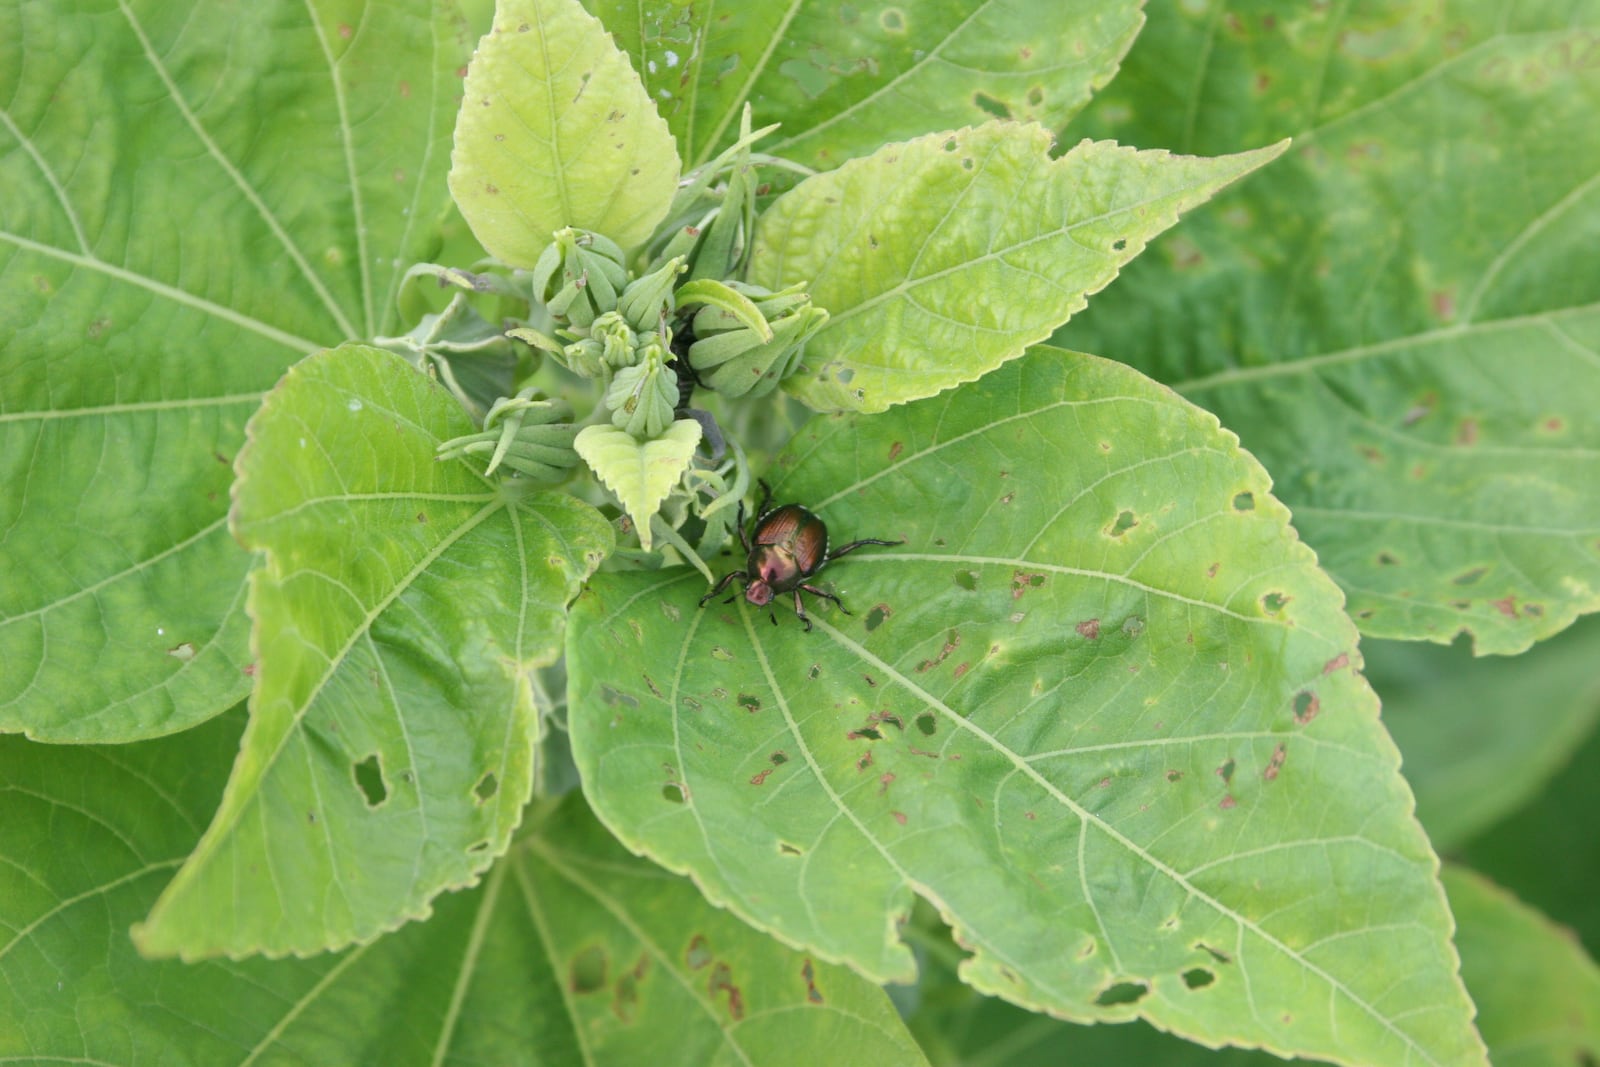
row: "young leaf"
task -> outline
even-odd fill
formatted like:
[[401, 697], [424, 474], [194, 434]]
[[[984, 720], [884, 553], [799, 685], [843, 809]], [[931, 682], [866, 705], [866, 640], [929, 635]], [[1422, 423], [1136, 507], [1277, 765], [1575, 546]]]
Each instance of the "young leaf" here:
[[245, 421], [286, 366], [324, 344], [393, 330], [394, 300], [405, 263], [424, 255], [446, 202], [437, 142], [448, 136], [467, 47], [449, 8], [418, 1], [377, 5], [352, 27], [297, 0], [265, 0], [240, 7], [188, 2], [96, 4], [65, 2], [0, 10], [0, 67], [6, 101], [0, 115], [0, 458], [0, 519], [6, 563], [0, 586], [0, 728], [55, 742], [122, 741], [180, 730], [229, 707], [249, 692], [243, 582], [249, 564], [226, 530], [227, 490]]
[[1581, 619], [1570, 629], [1518, 657], [1474, 659], [1463, 643], [1445, 649], [1416, 643], [1365, 641], [1362, 645], [1367, 675], [1382, 700], [1385, 723], [1403, 753], [1405, 774], [1417, 797], [1418, 816], [1437, 849], [1453, 849], [1523, 806], [1566, 764], [1600, 720], [1600, 617]]
[[574, 443], [579, 454], [607, 488], [615, 494], [637, 529], [643, 549], [649, 550], [653, 543], [650, 520], [658, 511], [662, 502], [689, 466], [702, 433], [699, 423], [692, 419], [681, 419], [672, 423], [659, 438], [641, 443], [625, 430], [613, 426], [591, 425], [580, 431]]
[[234, 530], [246, 547], [266, 552], [249, 589], [257, 683], [240, 758], [210, 829], [134, 936], [150, 955], [306, 954], [363, 940], [428, 913], [429, 901], [442, 890], [472, 883], [505, 847], [532, 788], [531, 752], [538, 728], [528, 674], [558, 657], [567, 600], [612, 546], [609, 526], [593, 509], [564, 494], [532, 492], [482, 479], [466, 463], [435, 461], [437, 444], [472, 427], [450, 393], [388, 352], [350, 344], [293, 367], [252, 419], [235, 492]]
[[[1600, 232], [1600, 139], [1591, 135], [1600, 89], [1596, 29], [1573, 22], [1566, 5], [1516, 7], [1480, 0], [1454, 7], [1447, 32], [1416, 8], [1377, 5], [1280, 18], [1282, 6], [1266, 2], [1239, 16], [1248, 33], [1216, 32], [1175, 5], [1157, 14], [1128, 61], [1137, 69], [1084, 117], [1093, 133], [1211, 151], [1293, 133], [1296, 149], [1240, 194], [1200, 216], [1060, 338], [1069, 344], [1126, 359], [1215, 412], [1272, 471], [1297, 526], [1347, 593], [1353, 618], [1369, 636], [1448, 643], [1465, 629], [1479, 654], [1519, 652], [1600, 605], [1600, 443], [1600, 272], [1584, 269]], [[1176, 109], [1162, 85], [1197, 93]], [[1395, 46], [1376, 62], [1366, 46], [1380, 39]]]
[[1035, 125], [993, 123], [892, 145], [805, 182], [781, 198], [761, 218], [751, 269], [753, 280], [773, 288], [805, 280], [814, 303], [832, 316], [806, 346], [804, 361], [787, 385], [813, 409], [875, 412], [975, 379], [1049, 335], [1183, 212], [1278, 155], [1283, 144], [1214, 160], [1085, 141], [1052, 161], [1050, 132]]
[[1600, 1062], [1600, 969], [1569, 933], [1488, 880], [1462, 867], [1445, 867], [1443, 878], [1457, 922], [1463, 972], [1478, 1008], [1478, 1024], [1498, 1067], [1553, 1067]]
[[508, 265], [532, 268], [558, 228], [571, 227], [602, 233], [626, 248], [642, 242], [668, 211], [680, 166], [673, 138], [627, 61], [600, 24], [574, 0], [499, 0], [492, 30], [480, 43], [469, 69], [456, 127], [449, 186], [459, 208], [485, 249]]
[[766, 929], [880, 980], [909, 980], [913, 961], [894, 933], [918, 893], [936, 904], [974, 954], [961, 974], [979, 990], [1077, 1020], [1143, 1018], [1203, 1042], [1249, 1045], [1347, 1063], [1483, 1064], [1457, 968], [1436, 860], [1418, 825], [1336, 589], [1296, 538], [1264, 472], [1212, 418], [1120, 364], [1044, 349], [949, 394], [881, 417], [815, 420], [780, 459], [776, 498], [815, 507], [833, 538], [905, 538], [905, 547], [861, 549], [817, 575], [855, 614], [811, 600], [816, 632], [804, 634], [779, 600], [777, 629], [745, 604], [696, 610], [704, 584], [691, 573], [599, 575], [575, 606], [568, 644], [572, 747], [596, 812], [630, 846], [695, 876], [709, 896]]
[[1139, 0], [1106, 0], [1088, 5], [1024, 0], [988, 0], [967, 4], [910, 0], [875, 9], [795, 0], [782, 4], [746, 4], [702, 9], [694, 5], [647, 6], [604, 0], [593, 6], [632, 55], [651, 98], [656, 101], [696, 167], [733, 140], [743, 102], [753, 100], [758, 122], [782, 122], [781, 138], [761, 148], [825, 169], [888, 142], [999, 117], [1036, 122], [1059, 130], [1112, 75], [1143, 22]]

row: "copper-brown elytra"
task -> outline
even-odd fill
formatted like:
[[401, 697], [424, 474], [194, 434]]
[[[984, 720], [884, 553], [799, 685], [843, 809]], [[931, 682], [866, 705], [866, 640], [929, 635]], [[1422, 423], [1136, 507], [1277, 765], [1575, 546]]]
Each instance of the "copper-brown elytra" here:
[[829, 552], [827, 527], [820, 518], [799, 504], [792, 503], [769, 509], [771, 489], [762, 481], [763, 496], [752, 533], [745, 530], [743, 502], [739, 505], [738, 522], [741, 543], [747, 554], [746, 568], [728, 573], [699, 602], [701, 608], [737, 578], [745, 581], [744, 597], [752, 606], [767, 606], [777, 593], [793, 592], [795, 612], [809, 632], [813, 626], [804, 609], [801, 591], [832, 601], [846, 614], [850, 614], [837, 596], [807, 582], [827, 564], [864, 545], [901, 545], [905, 540], [858, 539]]

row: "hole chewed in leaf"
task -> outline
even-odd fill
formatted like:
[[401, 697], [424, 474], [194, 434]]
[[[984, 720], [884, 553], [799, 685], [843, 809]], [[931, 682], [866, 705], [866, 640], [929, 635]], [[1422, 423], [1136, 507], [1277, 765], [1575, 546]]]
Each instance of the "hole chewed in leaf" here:
[[978, 572], [971, 570], [960, 570], [955, 573], [954, 580], [959, 587], [968, 591], [975, 591], [978, 583]]
[[683, 804], [686, 800], [684, 789], [680, 783], [670, 782], [663, 786], [661, 792], [663, 799], [675, 804]]
[[1270, 614], [1279, 614], [1293, 598], [1280, 591], [1272, 591], [1263, 595], [1260, 600], [1264, 610]]
[[865, 629], [869, 632], [876, 630], [883, 622], [893, 614], [892, 609], [886, 604], [881, 603], [876, 605], [866, 613], [864, 620]]
[[732, 982], [731, 970], [727, 963], [719, 961], [713, 969], [708, 982], [708, 991], [714, 999], [719, 993], [726, 992], [729, 1016], [735, 1021], [741, 1020], [744, 1016], [742, 992], [739, 987]]
[[1120, 537], [1139, 524], [1139, 520], [1131, 510], [1124, 509], [1119, 514], [1107, 531], [1109, 537]]
[[1295, 695], [1293, 705], [1295, 722], [1303, 726], [1312, 721], [1320, 711], [1320, 700], [1315, 694], [1307, 690], [1302, 690]]
[[1475, 584], [1489, 572], [1488, 566], [1477, 566], [1458, 575], [1452, 579], [1452, 583], [1458, 586], [1467, 586]]
[[569, 987], [572, 992], [581, 995], [593, 993], [605, 987], [607, 983], [607, 958], [605, 953], [599, 946], [590, 946], [580, 951], [574, 958], [570, 968]]
[[824, 1003], [824, 998], [815, 983], [815, 971], [814, 966], [810, 958], [805, 958], [801, 970], [801, 975], [806, 987], [808, 1003], [819, 1004]]
[[937, 721], [933, 713], [929, 712], [925, 712], [916, 717], [915, 723], [920, 732], [925, 736], [933, 736], [937, 729]]
[[1205, 968], [1193, 968], [1182, 972], [1182, 978], [1186, 987], [1191, 990], [1199, 990], [1211, 985], [1215, 980], [1215, 973]]
[[493, 772], [486, 772], [475, 785], [473, 791], [476, 800], [480, 805], [491, 799], [498, 791], [498, 780]]
[[996, 119], [1007, 120], [1012, 119], [1012, 112], [1010, 107], [1002, 101], [998, 99], [980, 91], [973, 94], [973, 103], [978, 108]]
[[361, 792], [369, 809], [375, 809], [382, 806], [388, 797], [388, 786], [384, 777], [379, 754], [375, 753], [351, 766], [356, 786]]
[[1139, 981], [1126, 981], [1112, 984], [1102, 991], [1095, 999], [1096, 1004], [1102, 1006], [1113, 1006], [1132, 1005], [1143, 999], [1150, 991], [1149, 984]]
[[1232, 501], [1232, 506], [1235, 511], [1250, 511], [1255, 509], [1255, 501], [1253, 493], [1249, 491], [1241, 491], [1235, 495]]
[[710, 964], [713, 958], [713, 954], [709, 948], [707, 940], [704, 935], [696, 934], [690, 941], [685, 953], [685, 962], [687, 967], [692, 970], [698, 970]]

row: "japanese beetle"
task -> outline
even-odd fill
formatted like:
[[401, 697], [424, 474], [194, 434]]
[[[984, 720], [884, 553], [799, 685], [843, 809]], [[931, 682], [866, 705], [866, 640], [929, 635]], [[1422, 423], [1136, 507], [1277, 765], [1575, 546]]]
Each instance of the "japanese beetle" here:
[[[868, 538], [852, 541], [829, 552], [827, 526], [807, 508], [793, 502], [769, 509], [771, 491], [763, 480], [763, 496], [752, 531], [746, 532], [744, 504], [740, 503], [737, 518], [741, 543], [747, 555], [746, 569], [728, 573], [698, 602], [702, 608], [737, 578], [745, 581], [744, 597], [752, 606], [767, 606], [777, 593], [793, 592], [795, 611], [808, 633], [814, 626], [804, 610], [801, 591], [832, 601], [846, 614], [850, 614], [837, 596], [806, 582], [827, 564], [864, 545], [901, 545], [905, 541]], [[776, 626], [776, 615], [770, 616]]]

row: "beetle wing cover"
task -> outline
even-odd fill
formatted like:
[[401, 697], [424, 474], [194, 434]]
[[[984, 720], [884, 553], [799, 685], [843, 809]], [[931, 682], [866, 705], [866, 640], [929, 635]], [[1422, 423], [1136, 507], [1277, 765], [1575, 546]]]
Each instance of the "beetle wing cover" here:
[[792, 551], [800, 572], [801, 576], [811, 576], [825, 563], [828, 547], [828, 536], [825, 524], [811, 513], [805, 513], [805, 518], [795, 537]]
[[752, 542], [758, 545], [790, 545], [807, 521], [815, 518], [805, 509], [797, 504], [788, 504], [770, 510], [757, 520]]

